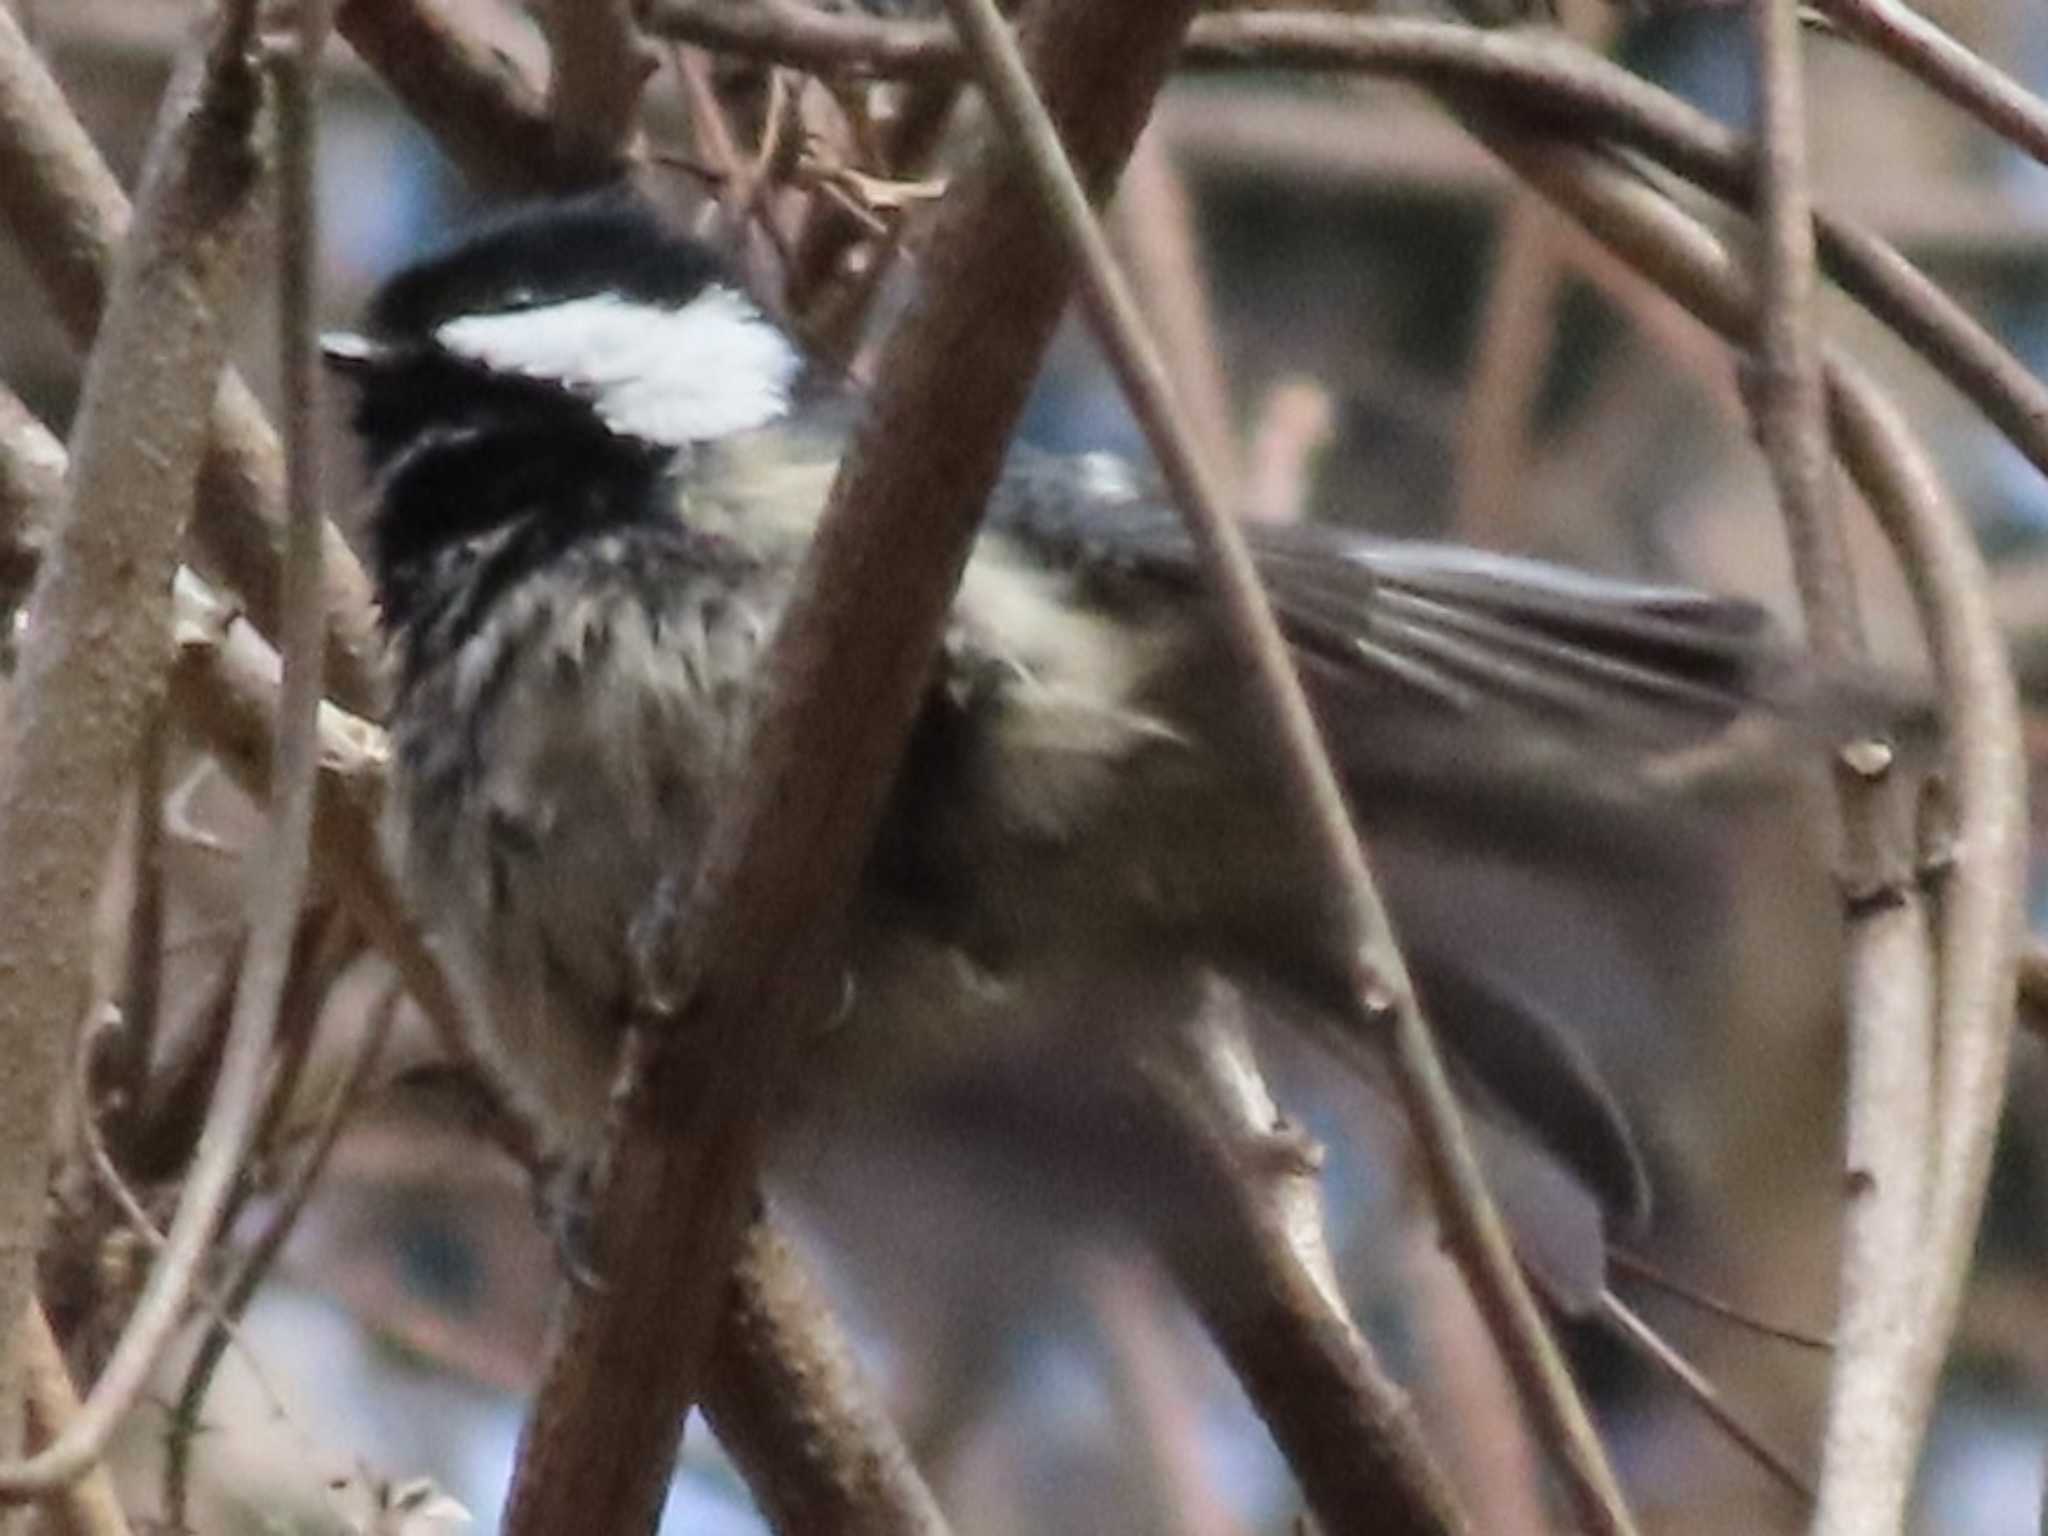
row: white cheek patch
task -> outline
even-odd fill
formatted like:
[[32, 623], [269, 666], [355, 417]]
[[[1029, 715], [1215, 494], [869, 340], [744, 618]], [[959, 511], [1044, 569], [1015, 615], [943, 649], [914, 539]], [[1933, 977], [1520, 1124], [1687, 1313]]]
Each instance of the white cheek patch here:
[[714, 285], [676, 309], [641, 303], [613, 294], [595, 295], [532, 308], [460, 317], [441, 325], [434, 337], [446, 350], [498, 372], [557, 383], [588, 399], [605, 424], [619, 434], [671, 447], [732, 435], [770, 422], [787, 413], [789, 391], [802, 362], [789, 340], [745, 298], [730, 288]]

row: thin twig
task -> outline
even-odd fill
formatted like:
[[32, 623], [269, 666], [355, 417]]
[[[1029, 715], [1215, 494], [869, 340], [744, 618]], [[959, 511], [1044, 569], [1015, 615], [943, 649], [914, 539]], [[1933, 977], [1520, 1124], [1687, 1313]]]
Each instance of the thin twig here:
[[[211, 44], [179, 71], [145, 178], [141, 209], [108, 296], [105, 322], [88, 366], [75, 436], [77, 468], [69, 510], [38, 583], [23, 655], [13, 751], [0, 771], [0, 908], [10, 915], [0, 946], [0, 1031], [9, 1064], [0, 1217], [0, 1317], [20, 1317], [31, 1292], [49, 1150], [50, 1114], [75, 1037], [78, 1000], [86, 994], [88, 916], [113, 829], [105, 807], [118, 801], [163, 664], [171, 572], [194, 499], [194, 482], [226, 344], [217, 316], [241, 271], [265, 164], [254, 137], [263, 92], [250, 58], [253, 5], [225, 11]], [[59, 1488], [92, 1465], [141, 1389], [182, 1308], [252, 1113], [264, 1041], [250, 1030], [232, 1057], [239, 1074], [217, 1100], [207, 1144], [167, 1250], [87, 1404], [63, 1436], [32, 1458], [0, 1468], [0, 1487], [15, 1496]], [[13, 1369], [0, 1367], [0, 1398], [19, 1401]]]
[[676, 72], [690, 119], [695, 148], [717, 176], [717, 210], [725, 218], [725, 239], [741, 264], [750, 291], [763, 296], [762, 302], [772, 304], [783, 291], [788, 262], [770, 208], [759, 206], [761, 190], [755, 169], [742, 153], [732, 123], [718, 92], [708, 56], [700, 49], [675, 44], [673, 51]]
[[1657, 1267], [1624, 1250], [1610, 1246], [1608, 1261], [1612, 1273], [1637, 1281], [1653, 1291], [1759, 1337], [1825, 1355], [1834, 1353], [1834, 1338], [1810, 1330], [1772, 1322], [1692, 1284], [1681, 1281]]
[[1253, 418], [1246, 455], [1246, 478], [1240, 498], [1246, 519], [1254, 522], [1291, 523], [1307, 515], [1317, 458], [1335, 437], [1335, 412], [1329, 388], [1312, 378], [1292, 374], [1274, 381]]
[[171, 1530], [190, 1530], [186, 1517], [191, 1449], [199, 1424], [199, 1417], [216, 1372], [240, 1320], [289, 1239], [350, 1117], [374, 1076], [402, 994], [392, 985], [367, 1013], [352, 1058], [320, 1118], [289, 1182], [280, 1192], [263, 1229], [244, 1254], [234, 1276], [211, 1309], [208, 1329], [186, 1370], [184, 1387], [172, 1409], [163, 1480], [165, 1521]]
[[[1179, 63], [1184, 70], [1227, 72], [1283, 69], [1374, 73], [1409, 79], [1435, 90], [1482, 90], [1489, 111], [1519, 107], [1535, 115], [1528, 127], [1608, 135], [1652, 155], [1720, 197], [1747, 207], [1753, 195], [1754, 163], [1743, 140], [1661, 89], [1565, 40], [1414, 19], [1303, 12], [1237, 11], [1198, 18]], [[1823, 271], [1900, 334], [1985, 414], [2044, 475], [2048, 475], [2048, 388], [1953, 300], [1879, 237], [1824, 211], [1817, 215]], [[645, 23], [654, 32], [798, 67], [930, 80], [957, 79], [966, 64], [949, 28], [822, 12], [778, 1], [741, 7], [714, 0], [648, 0]]]
[[[1006, 146], [991, 144], [955, 180], [923, 250], [924, 289], [891, 332], [868, 409], [850, 443], [787, 609], [760, 667], [761, 697], [706, 840], [695, 882], [647, 923], [646, 984], [635, 1010], [644, 1049], [629, 1053], [623, 1121], [596, 1216], [595, 1255], [607, 1287], [573, 1297], [527, 1427], [503, 1526], [509, 1536], [574, 1529], [651, 1530], [689, 1405], [696, 1399], [751, 1201], [760, 1145], [797, 1041], [839, 989], [835, 945], [897, 762], [924, 696], [929, 667], [986, 498], [1071, 284], [1071, 264], [1041, 218]], [[1137, 7], [1047, 0], [1028, 17], [1035, 55], [1094, 185], [1105, 188], [1127, 157], [1193, 8], [1190, 0]]]
[[1080, 1283], [1089, 1314], [1089, 1328], [1105, 1361], [1108, 1392], [1123, 1441], [1136, 1443], [1125, 1459], [1130, 1516], [1139, 1526], [1186, 1536], [1252, 1536], [1252, 1527], [1230, 1510], [1220, 1483], [1223, 1469], [1205, 1451], [1203, 1421], [1206, 1404], [1189, 1380], [1196, 1366], [1188, 1359], [1166, 1275], [1120, 1248], [1098, 1248], [1083, 1256]]
[[1451, 526], [1456, 538], [1483, 546], [1513, 549], [1521, 499], [1525, 493], [1534, 404], [1551, 351], [1558, 295], [1567, 272], [1550, 217], [1534, 194], [1524, 189], [1509, 197], [1498, 212], [1477, 350], [1460, 415], [1455, 459], [1457, 500]]
[[1700, 1408], [1728, 1437], [1805, 1506], [1812, 1505], [1815, 1495], [1810, 1480], [1791, 1460], [1729, 1406], [1714, 1383], [1610, 1291], [1600, 1297], [1599, 1320], [1679, 1387], [1684, 1396]]
[[1634, 1528], [1604, 1448], [1515, 1258], [1507, 1231], [1487, 1189], [1440, 1055], [1422, 1014], [1338, 783], [1239, 527], [1223, 509], [1207, 471], [1180, 420], [1169, 380], [1064, 150], [993, 0], [948, 0], [948, 8], [977, 64], [992, 111], [1028, 160], [1037, 192], [1081, 274], [1082, 299], [1218, 591], [1232, 644], [1283, 751], [1284, 802], [1297, 815], [1342, 928], [1357, 1044], [1376, 1053], [1390, 1046], [1396, 1081], [1431, 1168], [1448, 1234], [1534, 1417], [1563, 1465], [1580, 1517], [1597, 1533], [1624, 1533]]
[[[1368, 1240], [1377, 1248], [1398, 1246], [1402, 1261], [1398, 1273], [1404, 1319], [1416, 1358], [1414, 1375], [1419, 1417], [1472, 1508], [1475, 1529], [1491, 1536], [1553, 1536], [1549, 1492], [1552, 1481], [1500, 1349], [1441, 1239], [1439, 1226], [1425, 1199], [1419, 1202], [1398, 1201], [1397, 1219]], [[1389, 1148], [1404, 1179], [1413, 1179], [1412, 1160]]]
[[[324, 616], [321, 603], [321, 515], [318, 493], [318, 355], [314, 293], [318, 235], [314, 201], [316, 96], [323, 14], [317, 0], [303, 0], [290, 41], [270, 44], [266, 61], [274, 84], [279, 130], [279, 348], [285, 400], [288, 523], [282, 611], [282, 679], [266, 852], [250, 890], [250, 936], [238, 985], [216, 1103], [240, 1089], [233, 1077], [246, 1039], [256, 1041], [266, 1058], [289, 982], [312, 857], [312, 829], [317, 789]], [[179, 1408], [196, 1416], [196, 1401], [227, 1338], [226, 1328], [246, 1304], [260, 1270], [245, 1269], [202, 1347]], [[189, 1446], [189, 1433], [173, 1436], [174, 1526], [182, 1528], [185, 1461], [177, 1448]], [[239, 1126], [218, 1156], [231, 1180], [252, 1124]], [[210, 1175], [204, 1135], [185, 1198]]]
[[[162, 1257], [170, 1241], [114, 1160], [92, 1116], [82, 1115], [78, 1121], [78, 1132], [89, 1167], [100, 1191], [113, 1205], [124, 1226], [151, 1254]], [[191, 1289], [194, 1310], [210, 1313], [213, 1321], [241, 1351], [250, 1376], [279, 1418], [289, 1418], [289, 1408], [261, 1366], [260, 1358], [240, 1330], [238, 1320], [229, 1316], [203, 1279], [196, 1278]], [[84, 1093], [83, 1070], [78, 1073], [77, 1096], [82, 1100]]]
[[1757, 65], [1757, 170], [1753, 215], [1758, 227], [1758, 336], [1752, 359], [1754, 412], [1759, 439], [1776, 486], [1790, 540], [1794, 575], [1802, 597], [1810, 648], [1830, 668], [1851, 664], [1863, 655], [1862, 627], [1838, 511], [1828, 445], [1815, 304], [1817, 289], [1813, 223], [1808, 178], [1800, 28], [1794, 0], [1759, 0], [1751, 9]]

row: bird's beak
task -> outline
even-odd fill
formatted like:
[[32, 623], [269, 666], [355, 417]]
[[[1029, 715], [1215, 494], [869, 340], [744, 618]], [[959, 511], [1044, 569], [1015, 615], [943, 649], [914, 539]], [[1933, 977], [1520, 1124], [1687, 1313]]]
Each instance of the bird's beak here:
[[341, 374], [359, 374], [369, 372], [390, 361], [395, 354], [394, 349], [382, 342], [355, 333], [332, 331], [321, 334], [320, 344], [323, 361], [330, 368]]

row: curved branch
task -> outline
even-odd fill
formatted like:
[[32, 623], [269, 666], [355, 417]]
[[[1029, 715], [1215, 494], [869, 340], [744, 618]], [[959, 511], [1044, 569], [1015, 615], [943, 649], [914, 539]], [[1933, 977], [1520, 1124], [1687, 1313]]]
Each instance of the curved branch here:
[[1816, 9], [1848, 35], [1876, 49], [1925, 86], [1949, 100], [2035, 160], [2048, 166], [2048, 104], [2012, 77], [1995, 68], [1922, 15], [1897, 0], [1814, 0]]
[[[2024, 768], [2014, 687], [1991, 605], [1988, 576], [1968, 528], [1904, 423], [1858, 368], [1835, 349], [1823, 349], [1831, 421], [1842, 458], [1898, 553], [1935, 661], [1937, 692], [1947, 714], [1955, 857], [1934, 916], [1938, 977], [1928, 974], [1926, 953], [1908, 954], [1910, 934], [1883, 936], [1867, 952], [1867, 994], [1936, 996], [1934, 1145], [1926, 1151], [1925, 1200], [1901, 1218], [1878, 1261], [1918, 1277], [1888, 1321], [1871, 1318], [1874, 1331], [1896, 1330], [1864, 1363], [1839, 1368], [1860, 1377], [1853, 1390], [1837, 1386], [1829, 1419], [1857, 1444], [1861, 1496], [1833, 1461], [1821, 1494], [1840, 1476], [1843, 1518], [1871, 1530], [1896, 1529], [1953, 1325], [1984, 1195], [2009, 1052], [2025, 857]], [[1705, 227], [1595, 155], [1528, 141], [1514, 131], [1485, 136], [1494, 153], [1707, 322], [1738, 343], [1753, 334], [1758, 311], [1747, 273]], [[1905, 1096], [1897, 1105], [1871, 1107], [1872, 1124], [1906, 1124], [1924, 1083], [1899, 1086], [1904, 1065], [1887, 1082]], [[1899, 1180], [1885, 1177], [1876, 1192], [1896, 1199]], [[1886, 976], [1883, 952], [1908, 964]]]

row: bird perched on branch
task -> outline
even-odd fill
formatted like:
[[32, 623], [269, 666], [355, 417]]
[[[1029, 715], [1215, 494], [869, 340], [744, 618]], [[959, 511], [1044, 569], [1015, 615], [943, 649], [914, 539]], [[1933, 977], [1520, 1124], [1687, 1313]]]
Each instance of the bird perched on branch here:
[[[740, 741], [751, 687], [833, 478], [852, 402], [743, 294], [713, 256], [623, 193], [515, 210], [387, 281], [359, 334], [328, 338], [327, 358], [355, 383], [355, 420], [374, 478], [371, 560], [397, 664], [391, 835], [412, 898], [488, 1023], [487, 1054], [572, 1144], [591, 1145], [636, 979], [630, 935], [663, 881], [688, 877]], [[1112, 1051], [1193, 1007], [1212, 975], [1319, 1038], [1344, 1037], [1352, 1006], [1332, 907], [1275, 799], [1280, 779], [1188, 540], [1171, 511], [1126, 464], [1016, 450], [992, 496], [854, 910], [845, 1016], [825, 1027], [806, 1077], [861, 1081], [878, 1060], [923, 1077], [1002, 1053]], [[1464, 549], [1389, 543], [1317, 526], [1247, 530], [1339, 772], [1366, 834], [1413, 851], [1392, 883], [1394, 919], [1458, 1079], [1520, 1165], [1583, 1192], [1609, 1220], [1634, 1221], [1647, 1199], [1642, 1168], [1622, 1115], [1556, 1012], [1428, 880], [1477, 861], [1551, 878], [1670, 862], [1675, 766], [1746, 718], [1798, 708], [1811, 684], [1756, 605], [1675, 587], [1621, 583]]]

